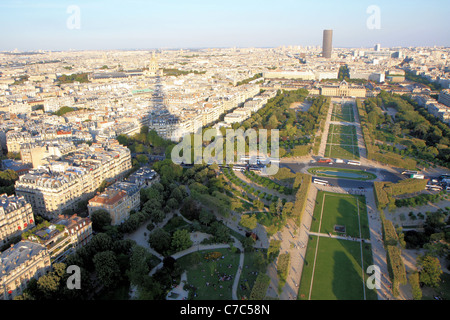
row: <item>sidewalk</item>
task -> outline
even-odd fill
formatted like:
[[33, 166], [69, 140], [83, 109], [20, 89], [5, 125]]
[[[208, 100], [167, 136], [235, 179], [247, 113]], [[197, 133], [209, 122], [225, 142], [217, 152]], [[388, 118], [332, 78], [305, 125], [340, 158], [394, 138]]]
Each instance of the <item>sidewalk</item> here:
[[288, 227], [283, 228], [283, 230], [274, 235], [272, 239], [282, 241], [280, 249], [280, 253], [290, 253], [290, 268], [286, 282], [280, 294], [278, 294], [278, 279], [276, 262], [269, 265], [267, 272], [271, 280], [266, 296], [280, 299], [281, 300], [297, 300], [299, 286], [301, 278], [309, 237], [309, 229], [311, 224], [317, 193], [317, 189], [315, 185], [311, 185], [308, 195], [307, 202], [301, 226], [297, 226], [291, 218], [287, 223]]
[[395, 299], [392, 294], [391, 288], [392, 284], [389, 276], [386, 257], [386, 253], [382, 236], [383, 235], [381, 218], [377, 209], [373, 189], [367, 189], [366, 198], [366, 203], [369, 220], [370, 238], [372, 246], [373, 264], [380, 268], [381, 276], [381, 289], [377, 290], [378, 300], [391, 300]]

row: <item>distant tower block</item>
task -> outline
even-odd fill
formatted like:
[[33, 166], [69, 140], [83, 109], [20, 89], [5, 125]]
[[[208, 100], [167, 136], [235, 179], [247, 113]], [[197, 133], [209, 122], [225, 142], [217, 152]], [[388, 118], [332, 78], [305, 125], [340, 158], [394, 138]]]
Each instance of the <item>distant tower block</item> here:
[[152, 77], [157, 76], [159, 68], [159, 65], [158, 60], [154, 52], [153, 51], [152, 58], [149, 63], [148, 68], [147, 72], [146, 70], [146, 75], [150, 77]]
[[332, 55], [332, 44], [333, 30], [324, 30], [323, 35], [323, 49], [322, 56], [325, 58], [330, 59]]
[[380, 52], [381, 50], [381, 44], [376, 44], [374, 48], [374, 49], [376, 52]]

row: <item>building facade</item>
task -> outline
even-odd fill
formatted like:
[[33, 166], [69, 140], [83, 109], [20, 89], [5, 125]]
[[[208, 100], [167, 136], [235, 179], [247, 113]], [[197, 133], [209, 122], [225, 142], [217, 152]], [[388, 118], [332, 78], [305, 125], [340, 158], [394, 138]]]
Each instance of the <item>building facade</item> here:
[[439, 95], [438, 102], [447, 106], [448, 107], [450, 107], [450, 89], [445, 89], [441, 91]]
[[324, 96], [335, 97], [348, 97], [365, 98], [366, 96], [366, 88], [365, 88], [361, 86], [350, 86], [346, 81], [342, 81], [339, 85], [332, 85], [324, 86], [319, 89], [320, 94]]
[[36, 279], [50, 271], [51, 267], [50, 255], [44, 246], [40, 244], [28, 241], [22, 240], [0, 254], [0, 300], [11, 300], [16, 296], [22, 294], [26, 288], [28, 283], [32, 278], [37, 278]]
[[115, 226], [122, 223], [129, 218], [130, 211], [139, 209], [140, 203], [140, 189], [138, 185], [127, 182], [118, 182], [107, 188], [103, 193], [96, 196], [88, 202], [88, 207], [89, 215], [98, 210], [104, 210], [108, 212], [112, 220], [111, 224]]
[[20, 177], [15, 186], [17, 195], [22, 196], [30, 203], [35, 213], [51, 219], [56, 217], [68, 209], [74, 211], [78, 209], [77, 205], [81, 201], [86, 200], [92, 197], [103, 181], [110, 179], [117, 179], [124, 175], [131, 167], [131, 155], [128, 148], [118, 145], [106, 145], [102, 146], [98, 144], [88, 148], [71, 154], [61, 159], [39, 169], [33, 170], [26, 174]]
[[31, 205], [26, 201], [24, 197], [10, 196], [4, 194], [0, 196], [0, 243], [4, 244], [8, 242], [12, 236], [17, 235], [28, 228], [33, 227], [35, 223], [34, 220], [34, 216]]

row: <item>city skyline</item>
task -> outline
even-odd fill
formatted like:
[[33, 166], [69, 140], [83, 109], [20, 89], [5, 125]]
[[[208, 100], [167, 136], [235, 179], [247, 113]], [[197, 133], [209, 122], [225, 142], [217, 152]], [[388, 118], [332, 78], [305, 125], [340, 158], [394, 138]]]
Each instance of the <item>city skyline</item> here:
[[[446, 33], [450, 23], [445, 17], [446, 8], [450, 6], [447, 2], [439, 0], [428, 2], [425, 8], [420, 1], [409, 1], [407, 6], [403, 3], [383, 1], [372, 2], [360, 1], [356, 3], [325, 1], [319, 2], [283, 0], [275, 6], [269, 1], [255, 1], [215, 3], [198, 0], [187, 3], [175, 0], [162, 3], [154, 1], [128, 1], [124, 4], [117, 1], [39, 1], [6, 1], [0, 4], [0, 25], [9, 32], [1, 34], [0, 51], [61, 50], [110, 50], [164, 48], [248, 47], [311, 46], [321, 46], [323, 29], [334, 29], [333, 47], [337, 48], [360, 47], [372, 47], [379, 42], [384, 47], [450, 46]], [[374, 19], [375, 11], [369, 9], [372, 5], [379, 9], [378, 26], [369, 28], [368, 23]]]

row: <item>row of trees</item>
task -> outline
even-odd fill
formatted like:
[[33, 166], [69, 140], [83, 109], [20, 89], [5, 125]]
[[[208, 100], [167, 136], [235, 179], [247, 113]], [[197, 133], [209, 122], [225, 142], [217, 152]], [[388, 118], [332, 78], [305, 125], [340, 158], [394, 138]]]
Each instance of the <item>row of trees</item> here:
[[149, 126], [143, 126], [138, 134], [131, 136], [123, 135], [119, 135], [117, 138], [120, 144], [129, 148], [131, 152], [139, 155], [152, 154], [158, 155], [165, 154], [166, 158], [170, 158], [170, 153], [172, 149], [175, 144], [171, 140], [166, 140], [160, 137], [155, 130], [149, 130]]
[[442, 90], [442, 86], [438, 83], [431, 81], [424, 77], [420, 75], [417, 75], [410, 71], [405, 70], [405, 77], [406, 79], [411, 81], [416, 82], [423, 84], [427, 86], [432, 90], [434, 91], [438, 91]]
[[416, 161], [410, 158], [407, 158], [403, 155], [396, 154], [388, 150], [381, 149], [376, 141], [378, 139], [385, 139], [379, 134], [382, 125], [385, 128], [391, 125], [390, 116], [386, 113], [385, 115], [377, 104], [377, 103], [382, 104], [381, 99], [375, 98], [368, 98], [363, 105], [358, 98], [356, 101], [359, 116], [367, 153], [367, 158], [385, 164], [406, 169], [414, 169], [418, 165]]
[[265, 187], [270, 189], [275, 190], [286, 195], [290, 195], [293, 194], [293, 189], [288, 187], [285, 187], [273, 181], [272, 179], [261, 176], [257, 174], [253, 171], [245, 171], [244, 173], [247, 178], [248, 178], [252, 181]]
[[[370, 123], [372, 130], [369, 131], [375, 139], [385, 142], [389, 140], [396, 143], [402, 143], [402, 141], [409, 141], [404, 145], [406, 148], [402, 154], [415, 158], [418, 158], [438, 165], [449, 166], [450, 160], [450, 153], [449, 149], [450, 141], [450, 128], [436, 117], [430, 114], [426, 108], [418, 105], [410, 96], [406, 95], [390, 94], [383, 90], [378, 96], [366, 99], [365, 103], [365, 107], [367, 111], [367, 123]], [[382, 108], [386, 109], [391, 108], [397, 111], [395, 116], [391, 117], [386, 113], [382, 113]]]
[[236, 86], [239, 86], [250, 83], [252, 81], [259, 79], [263, 77], [263, 74], [261, 73], [257, 73], [259, 74], [255, 74], [254, 76], [244, 80], [237, 82]]
[[87, 73], [80, 73], [76, 74], [66, 75], [64, 74], [57, 78], [59, 84], [64, 84], [77, 82], [84, 83], [90, 82], [88, 76], [89, 78], [89, 74]]
[[395, 206], [398, 207], [408, 207], [406, 206], [414, 207], [418, 206], [425, 205], [430, 202], [433, 203], [437, 202], [441, 200], [446, 197], [446, 191], [442, 191], [442, 192], [434, 194], [420, 194], [416, 196], [408, 198], [400, 199], [396, 199], [395, 202]]
[[391, 221], [385, 219], [382, 213], [384, 243], [387, 250], [387, 258], [389, 273], [393, 282], [393, 292], [396, 297], [399, 293], [399, 284], [406, 284], [406, 274], [404, 265], [401, 256], [401, 250], [406, 248], [411, 249], [423, 248], [426, 251], [416, 259], [418, 271], [413, 271], [409, 273], [408, 279], [412, 289], [413, 298], [419, 301], [422, 297], [422, 292], [421, 288], [423, 285], [435, 288], [441, 284], [441, 278], [442, 270], [439, 258], [446, 257], [447, 261], [450, 261], [450, 233], [447, 228], [450, 224], [450, 208], [446, 209], [440, 209], [435, 212], [426, 212], [427, 216], [424, 225], [424, 231], [422, 232], [411, 230], [404, 232], [400, 227], [395, 231]]

